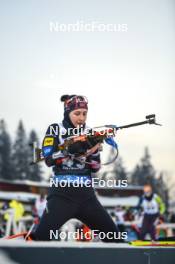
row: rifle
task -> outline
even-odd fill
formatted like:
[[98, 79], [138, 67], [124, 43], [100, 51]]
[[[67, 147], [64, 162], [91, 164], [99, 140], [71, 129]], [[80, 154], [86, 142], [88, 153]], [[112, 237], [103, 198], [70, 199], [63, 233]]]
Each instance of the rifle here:
[[[107, 141], [105, 142], [111, 145], [117, 149], [117, 154], [113, 161], [112, 162], [117, 158], [118, 154], [118, 150], [117, 145], [115, 141], [111, 142], [109, 140], [110, 138], [115, 137], [117, 131], [123, 129], [148, 124], [152, 124], [161, 126], [161, 124], [156, 123], [156, 118], [155, 114], [150, 114], [152, 115], [147, 115], [145, 118], [146, 120], [139, 122], [121, 126], [111, 125], [98, 126], [90, 130], [90, 133], [86, 133], [79, 135], [66, 138], [63, 144], [59, 145], [58, 144], [57, 151], [62, 151], [65, 156], [70, 156], [68, 152], [68, 150], [69, 146], [77, 142], [87, 142], [92, 138], [97, 140], [99, 139]], [[31, 144], [33, 147], [33, 162], [31, 162], [31, 164], [35, 164], [45, 159], [42, 152], [42, 149], [38, 148], [38, 147], [35, 141]], [[100, 131], [97, 131], [97, 129], [102, 128], [106, 128]], [[106, 163], [105, 165], [109, 164], [110, 163]]]

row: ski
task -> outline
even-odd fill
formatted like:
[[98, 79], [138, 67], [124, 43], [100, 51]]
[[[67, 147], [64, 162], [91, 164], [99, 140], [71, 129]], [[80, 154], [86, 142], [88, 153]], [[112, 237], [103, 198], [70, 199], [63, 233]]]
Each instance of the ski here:
[[145, 241], [138, 240], [130, 242], [129, 243], [130, 245], [135, 246], [171, 246], [175, 247], [175, 241]]

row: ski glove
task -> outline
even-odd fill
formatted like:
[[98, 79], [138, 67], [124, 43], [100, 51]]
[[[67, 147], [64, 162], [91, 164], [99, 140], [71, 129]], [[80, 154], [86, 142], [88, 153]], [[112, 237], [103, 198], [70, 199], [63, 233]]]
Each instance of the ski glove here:
[[72, 144], [68, 147], [68, 153], [75, 155], [82, 155], [86, 153], [89, 147], [88, 146], [87, 142], [83, 142], [80, 141], [76, 142]]

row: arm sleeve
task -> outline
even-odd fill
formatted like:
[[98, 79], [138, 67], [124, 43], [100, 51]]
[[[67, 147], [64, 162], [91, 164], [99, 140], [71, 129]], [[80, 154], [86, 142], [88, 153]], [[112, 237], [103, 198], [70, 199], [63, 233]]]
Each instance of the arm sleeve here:
[[160, 214], [164, 214], [165, 212], [165, 208], [166, 210], [165, 205], [163, 201], [159, 195], [157, 195], [156, 200], [159, 206], [159, 210]]
[[91, 163], [91, 169], [92, 173], [95, 173], [99, 171], [101, 167], [101, 163], [100, 154], [99, 150], [96, 150], [94, 153], [89, 156], [89, 159]]
[[143, 196], [141, 196], [138, 203], [136, 207], [137, 210], [142, 210], [142, 208]]
[[46, 132], [46, 134], [43, 140], [42, 147], [42, 152], [45, 159], [45, 162], [48, 167], [56, 165], [57, 162], [58, 161], [52, 158], [52, 154], [58, 151], [59, 139], [58, 140], [59, 130], [59, 125], [57, 124], [53, 124], [49, 126]]

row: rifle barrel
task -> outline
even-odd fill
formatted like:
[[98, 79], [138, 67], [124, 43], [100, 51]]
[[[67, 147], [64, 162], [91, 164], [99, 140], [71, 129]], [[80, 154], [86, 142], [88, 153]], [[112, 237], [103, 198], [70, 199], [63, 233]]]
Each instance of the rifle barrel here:
[[150, 123], [148, 124], [152, 124], [155, 122], [150, 122], [155, 120], [147, 120], [145, 121], [134, 123], [127, 125], [117, 127], [116, 129], [130, 128], [131, 127], [138, 126], [146, 124]]

